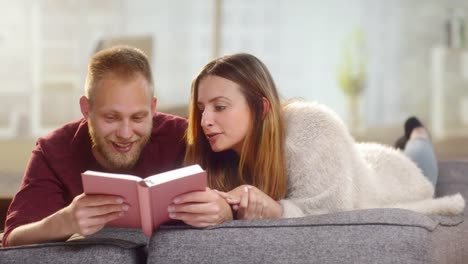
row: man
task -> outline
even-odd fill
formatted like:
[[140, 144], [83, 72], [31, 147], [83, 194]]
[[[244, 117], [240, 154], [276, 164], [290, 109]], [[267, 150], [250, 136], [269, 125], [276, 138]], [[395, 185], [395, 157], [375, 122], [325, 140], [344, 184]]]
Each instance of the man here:
[[122, 198], [108, 195], [84, 195], [81, 180], [81, 173], [86, 170], [93, 170], [133, 174], [144, 177], [181, 166], [185, 151], [184, 135], [187, 124], [185, 119], [174, 116], [155, 112], [156, 100], [153, 96], [153, 83], [150, 66], [146, 57], [140, 50], [128, 47], [115, 47], [100, 52], [94, 55], [89, 64], [84, 96], [79, 100], [83, 118], [65, 125], [46, 136], [38, 139], [25, 173], [20, 190], [15, 196], [10, 207], [5, 225], [4, 246], [11, 246], [52, 241], [64, 241], [74, 234], [89, 235], [101, 230], [107, 223], [124, 215], [128, 207]]

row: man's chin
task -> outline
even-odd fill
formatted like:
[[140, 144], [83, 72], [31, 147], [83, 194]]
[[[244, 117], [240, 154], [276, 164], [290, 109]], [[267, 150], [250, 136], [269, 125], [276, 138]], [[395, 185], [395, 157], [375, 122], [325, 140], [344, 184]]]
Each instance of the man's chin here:
[[134, 163], [133, 161], [129, 162], [114, 161], [110, 161], [112, 162], [109, 162], [110, 169], [114, 171], [128, 171], [132, 169], [133, 169], [136, 164], [136, 160]]
[[111, 167], [109, 169], [117, 171], [127, 171], [133, 169], [136, 164], [138, 160], [138, 155], [131, 153], [121, 154], [123, 153], [113, 153], [115, 154], [107, 155], [106, 159], [109, 167]]

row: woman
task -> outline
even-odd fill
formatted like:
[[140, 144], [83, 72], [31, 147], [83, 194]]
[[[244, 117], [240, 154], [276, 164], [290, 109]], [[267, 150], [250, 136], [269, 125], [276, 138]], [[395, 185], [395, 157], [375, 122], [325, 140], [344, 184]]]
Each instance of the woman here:
[[[266, 67], [260, 60], [249, 54], [236, 54], [217, 59], [207, 64], [193, 82], [187, 136], [186, 164], [198, 163], [208, 171], [209, 185], [221, 197], [225, 198], [235, 211], [234, 216], [244, 219], [261, 218], [295, 217], [356, 209], [386, 207], [404, 208], [424, 213], [457, 214], [463, 211], [464, 201], [460, 194], [449, 197], [433, 199], [434, 187], [424, 176], [415, 164], [399, 151], [377, 144], [359, 144], [355, 142], [342, 122], [334, 113], [322, 105], [304, 102], [294, 102], [281, 106], [275, 85]], [[193, 200], [187, 199], [188, 195], [182, 197], [187, 209], [194, 206]], [[185, 212], [176, 205], [172, 212]]]
[[284, 133], [281, 106], [278, 94], [272, 78], [265, 65], [255, 57], [247, 54], [239, 54], [214, 60], [205, 66], [193, 83], [189, 115], [189, 126], [187, 134], [187, 146], [186, 162], [190, 164], [197, 163], [207, 170], [211, 187], [224, 192], [232, 190], [241, 185], [248, 184], [251, 190], [240, 188], [235, 191], [240, 194], [245, 193], [242, 205], [248, 202], [250, 206], [248, 211], [241, 210], [239, 214], [245, 214], [245, 218], [277, 218], [281, 216], [281, 207], [277, 200], [283, 199], [287, 191], [287, 181], [284, 157]]

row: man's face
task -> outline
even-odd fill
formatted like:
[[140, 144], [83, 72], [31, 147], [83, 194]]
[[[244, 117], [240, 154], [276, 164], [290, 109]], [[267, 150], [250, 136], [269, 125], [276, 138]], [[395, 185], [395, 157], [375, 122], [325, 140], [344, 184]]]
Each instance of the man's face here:
[[83, 113], [88, 120], [89, 131], [93, 144], [92, 152], [99, 163], [104, 167], [112, 171], [125, 171], [133, 168], [140, 156], [142, 150], [149, 139], [152, 129], [152, 118], [155, 112], [156, 99], [151, 97], [150, 91], [151, 87], [142, 75], [138, 74], [134, 77], [129, 79], [122, 79], [117, 76], [110, 74], [97, 83], [92, 105], [88, 105], [89, 109], [88, 114]]

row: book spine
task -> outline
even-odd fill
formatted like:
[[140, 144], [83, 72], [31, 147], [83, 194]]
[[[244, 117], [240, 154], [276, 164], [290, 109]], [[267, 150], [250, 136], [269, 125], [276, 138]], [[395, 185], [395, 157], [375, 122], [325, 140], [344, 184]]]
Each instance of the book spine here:
[[150, 198], [149, 189], [143, 181], [138, 184], [138, 193], [140, 209], [141, 222], [141, 226], [144, 234], [150, 237], [153, 231], [152, 217], [151, 210], [151, 203]]

